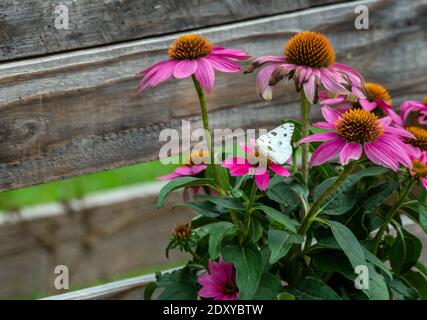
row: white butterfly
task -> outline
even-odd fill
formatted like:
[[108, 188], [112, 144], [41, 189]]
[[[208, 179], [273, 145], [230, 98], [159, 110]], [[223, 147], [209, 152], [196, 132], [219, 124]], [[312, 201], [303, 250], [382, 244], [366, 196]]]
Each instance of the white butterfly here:
[[273, 161], [278, 164], [282, 165], [291, 157], [292, 153], [291, 139], [294, 131], [294, 123], [288, 122], [272, 130], [266, 134], [259, 137], [256, 141], [256, 147], [259, 153], [265, 156]]

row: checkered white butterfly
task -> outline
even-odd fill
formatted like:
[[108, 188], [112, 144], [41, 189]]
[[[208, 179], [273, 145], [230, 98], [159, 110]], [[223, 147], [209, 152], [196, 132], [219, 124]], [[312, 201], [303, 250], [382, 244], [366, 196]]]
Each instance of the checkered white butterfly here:
[[291, 157], [292, 153], [292, 148], [291, 141], [294, 130], [294, 124], [290, 122], [283, 124], [267, 133], [268, 134], [263, 135], [256, 140], [256, 147], [259, 153], [264, 156], [278, 164], [282, 165]]

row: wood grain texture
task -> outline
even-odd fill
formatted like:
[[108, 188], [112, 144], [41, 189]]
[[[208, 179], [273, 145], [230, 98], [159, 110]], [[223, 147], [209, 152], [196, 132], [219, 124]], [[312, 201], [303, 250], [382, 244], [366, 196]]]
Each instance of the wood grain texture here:
[[[161, 146], [158, 139], [161, 130], [167, 128], [180, 128], [182, 119], [191, 120], [195, 127], [200, 126], [199, 109], [196, 96], [190, 80], [171, 80], [140, 95], [135, 91], [138, 81], [135, 74], [143, 68], [166, 57], [165, 50], [176, 35], [172, 35], [93, 49], [0, 65], [0, 190], [6, 190], [155, 159]], [[280, 54], [283, 45], [294, 33], [308, 29], [321, 31], [328, 35], [335, 46], [338, 61], [358, 68], [368, 81], [379, 81], [390, 89], [396, 103], [405, 98], [420, 98], [425, 95], [427, 78], [427, 63], [426, 22], [423, 18], [426, 8], [425, 0], [367, 0], [321, 7], [272, 17], [198, 30], [217, 44], [246, 50], [254, 56]], [[298, 117], [298, 98], [292, 84], [280, 83], [271, 102], [264, 101], [257, 96], [255, 90], [255, 74], [217, 74], [215, 91], [207, 97], [212, 128], [262, 128], [276, 126], [281, 119]], [[356, 4], [367, 4], [370, 9], [370, 30], [356, 31], [354, 27], [354, 9]], [[312, 107], [314, 115], [318, 114], [318, 107]]]
[[[65, 265], [69, 267], [70, 288], [88, 287], [101, 279], [107, 280], [114, 276], [123, 275], [169, 264], [177, 260], [182, 261], [188, 257], [175, 250], [171, 250], [170, 261], [164, 257], [172, 227], [189, 221], [195, 214], [187, 208], [180, 207], [173, 210], [169, 201], [163, 209], [155, 209], [155, 200], [160, 188], [165, 183], [156, 183], [149, 185], [139, 185], [92, 195], [80, 200], [28, 208], [17, 214], [3, 214], [0, 218], [0, 299], [30, 298], [37, 294], [57, 294], [65, 292], [54, 289], [55, 267], [59, 265]], [[182, 192], [171, 194], [171, 201], [177, 202], [182, 200]]]
[[[148, 275], [143, 277], [137, 277], [120, 281], [112, 282], [105, 285], [98, 286], [85, 289], [60, 295], [52, 296], [45, 299], [47, 300], [141, 300], [144, 296], [144, 286], [155, 279], [154, 275]], [[427, 236], [423, 230], [416, 224], [412, 224], [406, 227], [407, 230], [423, 241], [423, 248], [422, 255], [420, 260], [425, 264], [427, 263]]]
[[[187, 0], [183, 1], [167, 0], [56, 0], [30, 1], [26, 0], [1, 0], [0, 5], [0, 61], [69, 50], [97, 46], [175, 32], [239, 21], [265, 16], [294, 11], [316, 6], [340, 2], [345, 0], [272, 0], [268, 1], [248, 0]], [[68, 8], [69, 18], [69, 29], [56, 29], [55, 21], [59, 16], [54, 9], [59, 5], [64, 5]]]

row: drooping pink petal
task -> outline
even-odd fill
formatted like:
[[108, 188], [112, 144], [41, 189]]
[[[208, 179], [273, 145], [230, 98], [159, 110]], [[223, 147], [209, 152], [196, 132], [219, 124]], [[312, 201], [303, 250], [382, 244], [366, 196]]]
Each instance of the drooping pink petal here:
[[326, 122], [316, 122], [318, 123], [314, 123], [313, 126], [320, 129], [327, 129], [334, 130], [335, 128], [334, 124], [333, 124]]
[[354, 85], [359, 88], [361, 88], [365, 85], [362, 84], [365, 82], [363, 78], [359, 72], [357, 70], [350, 66], [345, 64], [335, 63], [332, 66], [333, 69], [336, 69], [343, 72], [349, 78], [353, 85]]
[[167, 80], [172, 77], [175, 65], [176, 65], [177, 61], [175, 60], [169, 60], [158, 67], [147, 72], [144, 77], [141, 81], [138, 87], [140, 93], [141, 92], [148, 87], [152, 87], [158, 85], [158, 84]]
[[290, 172], [284, 167], [280, 165], [273, 162], [272, 161], [269, 165], [269, 168], [275, 173], [280, 175], [286, 177], [290, 176]]
[[317, 148], [312, 155], [311, 159], [310, 160], [310, 165], [313, 166], [317, 166], [322, 164], [332, 159], [342, 150], [346, 143], [345, 141], [340, 138], [337, 137], [332, 140], [324, 143]]
[[179, 79], [186, 78], [194, 74], [197, 68], [197, 60], [182, 60], [178, 62], [177, 62], [175, 66], [173, 74], [175, 78]]
[[194, 175], [193, 176], [198, 174], [204, 171], [205, 169], [206, 171], [207, 165], [205, 164], [198, 164], [200, 165], [195, 165], [191, 166], [191, 168], [192, 174], [190, 175]]
[[362, 147], [360, 144], [353, 142], [348, 142], [350, 143], [346, 143], [346, 144], [342, 150], [340, 156], [340, 161], [342, 165], [347, 165], [350, 161], [351, 160], [356, 160], [360, 159], [362, 152]]
[[250, 57], [245, 51], [241, 50], [232, 49], [226, 48], [217, 47], [213, 48], [210, 54], [232, 58], [240, 60], [244, 60], [250, 58]]
[[427, 191], [427, 178], [422, 178], [420, 179], [421, 181], [423, 186]]
[[221, 72], [229, 73], [233, 73], [238, 72], [241, 70], [239, 65], [235, 62], [225, 57], [222, 57], [214, 55], [209, 55], [204, 59], [207, 59], [215, 69]]
[[274, 71], [279, 65], [280, 64], [272, 64], [266, 66], [261, 69], [257, 76], [256, 81], [256, 86], [258, 94], [266, 100], [271, 100], [272, 98], [272, 87], [268, 85], [272, 74]]
[[251, 145], [247, 145], [243, 143], [240, 143], [240, 146], [246, 154], [250, 155], [254, 155], [256, 151], [256, 150], [252, 142], [251, 141]]
[[315, 84], [316, 77], [315, 75], [311, 75], [310, 77], [309, 75], [308, 81], [303, 84], [304, 92], [307, 99], [310, 103], [312, 105], [315, 97], [316, 87], [316, 82]]
[[254, 175], [254, 179], [257, 186], [260, 191], [265, 191], [268, 187], [270, 178], [267, 169], [266, 171], [265, 169], [263, 174], [258, 174]]
[[374, 102], [371, 102], [367, 99], [359, 99], [359, 104], [361, 105], [363, 109], [370, 112], [374, 110], [377, 106], [377, 104], [374, 100]]
[[339, 117], [341, 117], [341, 114], [335, 110], [327, 106], [325, 106], [321, 108], [322, 114], [325, 120], [330, 124], [335, 124]]
[[165, 181], [174, 179], [181, 176], [182, 175], [180, 175], [175, 172], [171, 172], [173, 173], [163, 176], [157, 177], [158, 181], [159, 180]]
[[248, 174], [252, 167], [246, 158], [238, 157], [232, 157], [234, 158], [229, 158], [224, 160], [221, 165], [229, 170], [231, 176], [239, 176], [243, 175]]
[[306, 137], [298, 141], [297, 144], [298, 145], [305, 143], [317, 141], [328, 141], [334, 139], [338, 137], [336, 133], [337, 132], [324, 132], [322, 133], [314, 134]]
[[425, 105], [421, 102], [419, 101], [409, 100], [404, 102], [403, 102], [400, 107], [400, 115], [404, 123], [405, 122], [407, 118], [411, 112], [420, 111], [422, 111], [427, 112], [427, 106]]
[[367, 158], [375, 164], [389, 168], [393, 170], [394, 171], [398, 171], [399, 169], [399, 163], [386, 154], [378, 143], [371, 142], [364, 145], [364, 150], [367, 157]]
[[403, 129], [395, 127], [385, 126], [384, 128], [384, 132], [385, 132], [397, 135], [408, 138], [412, 139], [416, 139], [414, 135], [411, 133]]
[[176, 173], [182, 176], [189, 176], [193, 175], [193, 172], [191, 167], [189, 166], [182, 166], [175, 169], [175, 173]]
[[196, 78], [200, 83], [202, 87], [207, 93], [211, 92], [214, 86], [215, 76], [213, 67], [209, 61], [204, 58], [199, 58], [198, 61], [197, 69], [195, 73]]
[[320, 80], [325, 89], [333, 93], [344, 94], [344, 95], [348, 93], [348, 90], [344, 88], [341, 84], [334, 80], [334, 76], [333, 72], [325, 68], [324, 67], [321, 71], [320, 76]]

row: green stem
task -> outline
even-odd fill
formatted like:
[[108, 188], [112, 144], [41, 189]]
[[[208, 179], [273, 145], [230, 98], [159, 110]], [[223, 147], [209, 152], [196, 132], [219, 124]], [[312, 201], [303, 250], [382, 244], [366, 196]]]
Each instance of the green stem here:
[[242, 238], [246, 239], [249, 233], [249, 231], [251, 220], [251, 214], [253, 205], [257, 191], [257, 186], [254, 179], [252, 185], [248, 202], [246, 210], [246, 217], [244, 231], [244, 237]]
[[215, 164], [215, 158], [213, 144], [212, 142], [211, 131], [209, 126], [208, 115], [206, 104], [206, 100], [205, 96], [204, 91], [199, 82], [192, 74], [192, 79], [199, 98], [200, 105], [203, 125], [206, 135], [208, 151], [209, 152], [211, 165], [214, 171], [215, 177], [219, 184], [219, 176], [218, 169]]
[[376, 255], [378, 252], [379, 246], [384, 234], [397, 211], [398, 211], [409, 194], [412, 189], [412, 188], [416, 182], [416, 179], [412, 178], [408, 183], [397, 201], [386, 216], [382, 225], [375, 237], [375, 244], [373, 253]]
[[190, 247], [188, 247], [187, 250], [192, 256], [194, 261], [202, 265], [205, 265], [205, 263], [197, 253]]
[[352, 170], [356, 167], [357, 163], [356, 161], [351, 161], [344, 169], [332, 185], [327, 188], [313, 204], [310, 209], [304, 221], [299, 230], [299, 234], [303, 235], [306, 233], [314, 219], [317, 217], [318, 211], [323, 203], [347, 178], [351, 174]]
[[[309, 134], [309, 115], [310, 105], [304, 93], [304, 90], [301, 90], [301, 138], [306, 138]], [[308, 184], [309, 170], [308, 158], [309, 152], [309, 144], [305, 143], [301, 145], [302, 151], [301, 155], [302, 159], [301, 166], [302, 164], [302, 170], [303, 180], [306, 185]]]

